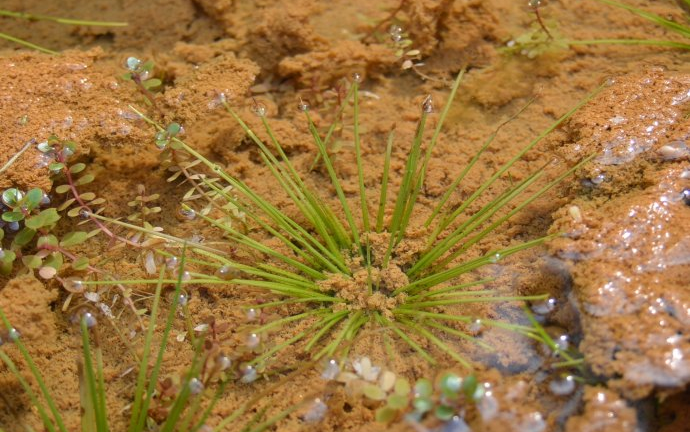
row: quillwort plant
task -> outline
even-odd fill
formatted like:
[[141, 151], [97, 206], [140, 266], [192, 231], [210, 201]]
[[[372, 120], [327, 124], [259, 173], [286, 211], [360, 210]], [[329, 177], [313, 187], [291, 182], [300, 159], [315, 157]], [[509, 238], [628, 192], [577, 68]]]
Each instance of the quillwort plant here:
[[[498, 130], [489, 137], [442, 196], [420, 228], [411, 225], [425, 183], [430, 160], [464, 73], [460, 72], [428, 142], [426, 131], [428, 118], [435, 111], [430, 97], [425, 99], [397, 192], [393, 193], [391, 183], [392, 134], [388, 140], [379, 190], [374, 193], [365, 184], [360, 132], [359, 77], [355, 76], [348, 98], [352, 100], [357, 192], [354, 207], [346, 194], [327, 149], [333, 127], [322, 138], [305, 103], [300, 104], [339, 206], [331, 208], [320, 194], [310, 188], [288, 156], [270, 127], [264, 106], [255, 105], [255, 112], [263, 122], [268, 143], [261, 140], [220, 95], [220, 101], [259, 149], [260, 156], [281, 189], [301, 213], [298, 222], [242, 181], [188, 145], [177, 135], [179, 124], [164, 126], [135, 110], [142, 118], [156, 128], [156, 145], [161, 148], [168, 167], [173, 160], [181, 164], [177, 171], [206, 166], [207, 174], [184, 174], [196, 182], [196, 190], [211, 204], [212, 212], [200, 212], [183, 202], [182, 208], [217, 228], [229, 242], [225, 248], [190, 241], [190, 264], [195, 267], [181, 283], [195, 285], [233, 284], [261, 296], [274, 295], [274, 299], [247, 306], [253, 311], [274, 309], [285, 314], [288, 305], [292, 313], [254, 326], [248, 333], [248, 341], [258, 354], [243, 365], [248, 382], [284, 349], [297, 344], [314, 359], [344, 357], [365, 326], [396, 336], [428, 362], [436, 364], [441, 352], [469, 369], [473, 364], [455, 348], [460, 339], [491, 348], [474, 336], [472, 327], [483, 326], [509, 330], [540, 340], [540, 333], [532, 326], [485, 318], [462, 312], [463, 305], [545, 299], [542, 295], [524, 296], [507, 295], [482, 287], [491, 281], [482, 278], [459, 283], [458, 278], [517, 253], [541, 245], [551, 237], [543, 237], [465, 258], [468, 252], [492, 234], [498, 228], [587, 162], [590, 157], [537, 187], [537, 182], [545, 177], [545, 169], [536, 170], [497, 195], [487, 198], [489, 189], [548, 134], [570, 117], [586, 100], [580, 103], [531, 141], [460, 203], [453, 203], [453, 194], [493, 141]], [[183, 240], [95, 214], [92, 216], [166, 240], [171, 246]], [[421, 229], [425, 236], [422, 249], [415, 253], [405, 252], [413, 229]], [[269, 341], [271, 334], [280, 329], [288, 329], [300, 322], [291, 336], [279, 341]], [[281, 245], [269, 247], [260, 240], [263, 235], [275, 238]], [[243, 261], [229, 250], [245, 250], [253, 258]], [[124, 284], [156, 283], [142, 279], [115, 281]], [[477, 211], [469, 211], [482, 197], [487, 201]], [[230, 223], [240, 214], [244, 223]], [[160, 248], [157, 253], [170, 254]]]

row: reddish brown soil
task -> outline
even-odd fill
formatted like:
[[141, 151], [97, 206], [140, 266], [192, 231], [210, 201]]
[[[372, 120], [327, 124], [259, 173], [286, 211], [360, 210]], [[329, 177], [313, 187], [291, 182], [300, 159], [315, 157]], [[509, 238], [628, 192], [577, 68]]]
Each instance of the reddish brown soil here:
[[[447, 96], [446, 83], [465, 65], [469, 69], [432, 157], [427, 184], [413, 226], [419, 226], [444, 191], [495, 128], [537, 94], [537, 99], [521, 116], [502, 129], [495, 142], [452, 199], [458, 203], [531, 139], [611, 76], [614, 80], [573, 118], [510, 170], [512, 179], [502, 177], [492, 189], [493, 195], [551, 161], [550, 176], [592, 153], [596, 159], [490, 236], [470, 257], [551, 232], [566, 233], [544, 248], [531, 250], [479, 271], [481, 277], [496, 277], [495, 288], [513, 294], [549, 293], [560, 305], [547, 324], [554, 334], [569, 333], [585, 356], [593, 385], [579, 385], [569, 397], [550, 394], [539, 347], [508, 332], [484, 331], [483, 341], [502, 348], [490, 356], [469, 343], [451, 343], [476, 363], [479, 379], [490, 383], [499, 411], [491, 418], [468, 412], [472, 430], [537, 432], [543, 430], [589, 431], [684, 430], [690, 367], [690, 297], [687, 286], [690, 246], [686, 232], [690, 210], [678, 196], [688, 186], [688, 156], [664, 161], [662, 146], [687, 138], [690, 79], [687, 53], [651, 47], [587, 46], [556, 50], [534, 59], [501, 54], [497, 49], [526, 30], [534, 18], [522, 3], [504, 0], [406, 0], [398, 16], [426, 63], [419, 71], [435, 79], [426, 82], [412, 71], [404, 71], [386, 39], [361, 38], [398, 6], [398, 1], [278, 1], [184, 0], [57, 2], [7, 0], [4, 8], [65, 16], [128, 21], [129, 27], [115, 29], [68, 27], [42, 22], [19, 22], [2, 18], [3, 31], [64, 52], [58, 57], [20, 51], [8, 42], [0, 42], [0, 167], [29, 140], [44, 141], [52, 134], [78, 142], [79, 153], [98, 177], [91, 189], [106, 199], [105, 215], [126, 217], [139, 184], [160, 196], [161, 213], [150, 221], [176, 236], [219, 236], [200, 222], [184, 222], [178, 217], [179, 201], [188, 187], [168, 183], [152, 141], [153, 131], [142, 121], [133, 121], [129, 105], [138, 106], [152, 116], [184, 124], [186, 141], [296, 218], [298, 210], [283, 196], [238, 124], [213, 103], [221, 91], [262, 139], [266, 137], [259, 119], [251, 113], [253, 98], [265, 106], [274, 131], [299, 171], [307, 173], [316, 153], [296, 101], [308, 100], [317, 125], [325, 128], [333, 118], [336, 89], [356, 71], [363, 76], [362, 126], [366, 184], [371, 187], [370, 204], [375, 207], [387, 134], [395, 127], [396, 143], [392, 161], [393, 185], [397, 187], [426, 93], [439, 108]], [[80, 430], [77, 361], [81, 354], [78, 330], [70, 323], [72, 310], [62, 311], [68, 294], [56, 282], [20, 276], [0, 280], [0, 305], [21, 333], [56, 399], [70, 430]], [[269, 416], [306, 398], [328, 397], [328, 414], [322, 423], [306, 424], [295, 414], [281, 421], [276, 430], [393, 430], [374, 421], [374, 406], [320, 379], [319, 370], [296, 374], [263, 401], [270, 404]], [[541, 13], [570, 39], [674, 37], [635, 16], [593, 1], [563, 2], [553, 0]], [[110, 325], [99, 325], [113, 431], [124, 431], [136, 373], [131, 372], [142, 334], [125, 344]], [[451, 359], [427, 344], [440, 364], [432, 368], [402, 343], [395, 344], [392, 358], [386, 350], [379, 330], [367, 327], [351, 349], [351, 359], [367, 356], [376, 364], [412, 379], [458, 368]], [[244, 340], [242, 307], [257, 301], [257, 295], [230, 286], [193, 289], [189, 307], [194, 324], [211, 317], [231, 324], [230, 340]], [[4, 431], [41, 430], [40, 421], [13, 375], [0, 365], [0, 426]], [[120, 79], [128, 55], [154, 60], [165, 87], [155, 95], [156, 109], [146, 105], [133, 84]], [[33, 147], [0, 177], [0, 188], [49, 188], [50, 178]], [[113, 251], [105, 238], [80, 250], [125, 279], [143, 274], [137, 251]], [[352, 149], [352, 131], [345, 127], [335, 162], [352, 206], [358, 205], [356, 167]], [[208, 422], [212, 425], [270, 384], [262, 380], [252, 385], [231, 385]], [[181, 375], [192, 359], [190, 344], [174, 339], [165, 358], [163, 376]], [[683, 10], [673, 1], [627, 1], [684, 23]], [[477, 307], [472, 313], [518, 320], [520, 304]], [[305, 180], [332, 204], [338, 203], [324, 173], [316, 169]], [[123, 335], [140, 329], [121, 302], [114, 306], [123, 316], [111, 322]], [[274, 362], [288, 364], [305, 358], [298, 348], [288, 348]], [[274, 335], [276, 344], [300, 329], [296, 326]], [[15, 348], [2, 346], [14, 361], [22, 364]], [[70, 309], [87, 300], [74, 297]], [[180, 321], [172, 335], [185, 333]], [[401, 421], [394, 430], [412, 429]]]

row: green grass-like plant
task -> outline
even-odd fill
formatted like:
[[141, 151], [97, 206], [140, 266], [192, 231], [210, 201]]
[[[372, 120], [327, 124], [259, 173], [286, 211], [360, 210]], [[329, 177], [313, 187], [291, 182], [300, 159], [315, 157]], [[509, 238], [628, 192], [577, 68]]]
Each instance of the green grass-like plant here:
[[[30, 21], [48, 21], [66, 25], [83, 26], [114, 27], [121, 27], [129, 25], [125, 22], [116, 22], [100, 21], [82, 20], [58, 17], [48, 15], [34, 14], [0, 9], [0, 17], [5, 17]], [[6, 33], [0, 32], [0, 39], [4, 39], [22, 46], [45, 53], [54, 55], [58, 55], [58, 52], [31, 42], [11, 35]]]
[[[169, 166], [178, 160], [178, 172], [204, 165], [212, 174], [188, 174], [200, 194], [206, 197], [217, 213], [195, 212], [198, 216], [221, 231], [233, 247], [247, 250], [257, 262], [241, 262], [222, 250], [202, 243], [189, 243], [193, 258], [188, 259], [197, 269], [189, 272], [183, 283], [196, 285], [233, 284], [264, 295], [275, 294], [276, 300], [248, 307], [264, 310], [292, 305], [302, 310], [251, 328], [252, 345], [259, 339], [265, 341], [270, 333], [298, 322], [307, 323], [285, 340], [257, 350], [258, 354], [244, 365], [252, 375], [285, 348], [298, 344], [315, 359], [337, 355], [345, 359], [352, 344], [366, 325], [382, 329], [396, 336], [433, 365], [438, 359], [425, 345], [432, 346], [469, 369], [473, 365], [453, 346], [454, 340], [468, 340], [486, 348], [492, 348], [476, 338], [469, 327], [472, 323], [509, 330], [539, 339], [540, 334], [531, 326], [483, 318], [449, 309], [466, 304], [509, 302], [544, 299], [543, 295], [525, 296], [503, 295], [492, 289], [476, 289], [491, 281], [484, 279], [461, 283], [456, 279], [511, 255], [544, 244], [550, 237], [539, 238], [463, 260], [465, 253], [589, 160], [589, 158], [536, 187], [546, 171], [539, 169], [492, 198], [475, 212], [468, 211], [502, 177], [508, 178], [510, 168], [547, 135], [565, 121], [586, 101], [580, 103], [532, 140], [462, 202], [453, 205], [453, 194], [496, 136], [498, 129], [485, 142], [444, 194], [422, 226], [427, 235], [423, 249], [409, 261], [400, 254], [412, 228], [410, 224], [424, 186], [430, 159], [463, 76], [460, 72], [425, 149], [427, 118], [434, 111], [430, 97], [424, 101], [414, 139], [410, 148], [398, 190], [393, 197], [392, 212], [388, 217], [392, 150], [392, 134], [387, 144], [380, 188], [373, 195], [365, 183], [360, 134], [359, 82], [356, 76], [347, 99], [352, 100], [355, 160], [357, 168], [357, 206], [353, 206], [347, 197], [327, 149], [333, 126], [323, 138], [318, 132], [306, 104], [300, 105], [339, 205], [334, 208], [308, 186], [284, 151], [267, 120], [264, 106], [254, 107], [264, 126], [270, 143], [263, 142], [220, 95], [222, 104], [259, 149], [262, 161], [300, 213], [301, 221], [294, 220], [242, 181], [192, 148], [177, 136], [179, 125], [164, 126], [135, 111], [157, 129], [156, 142]], [[94, 217], [180, 245], [181, 239], [95, 214]], [[281, 247], [268, 247], [249, 231], [272, 237], [281, 242]], [[244, 216], [248, 231], [227, 222], [237, 216], [237, 209]], [[153, 283], [145, 279], [114, 281], [123, 284]], [[191, 213], [195, 210], [183, 202], [184, 210]], [[399, 283], [388, 276], [397, 274]]]
[[[560, 34], [554, 23], [544, 21], [539, 14], [540, 1], [532, 8], [538, 20], [533, 24], [529, 30], [511, 41], [508, 46], [501, 48], [504, 53], [520, 53], [530, 58], [534, 58], [547, 52], [566, 49], [571, 46], [582, 45], [615, 45], [654, 46], [679, 49], [690, 50], [690, 43], [659, 39], [635, 39], [631, 38], [609, 39], [596, 39], [584, 40], [570, 39]], [[613, 0], [593, 0], [598, 2], [628, 11], [672, 32], [690, 40], [690, 24], [676, 22], [661, 16], [627, 4]], [[690, 0], [682, 0], [686, 6], [690, 8]]]

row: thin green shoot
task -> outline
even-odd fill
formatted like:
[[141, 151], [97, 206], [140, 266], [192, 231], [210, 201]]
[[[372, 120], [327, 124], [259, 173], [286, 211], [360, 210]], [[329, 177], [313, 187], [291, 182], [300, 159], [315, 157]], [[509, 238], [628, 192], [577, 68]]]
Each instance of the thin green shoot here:
[[135, 398], [131, 408], [130, 422], [128, 429], [129, 432], [136, 432], [144, 404], [145, 395], [144, 390], [147, 376], [149, 360], [155, 327], [159, 311], [160, 298], [163, 284], [163, 276], [165, 269], [163, 266], [160, 271], [154, 295], [150, 313], [149, 324], [144, 341], [142, 356], [139, 364], [139, 368], [134, 395]]
[[[163, 361], [163, 357], [174, 320], [179, 302], [179, 298], [182, 288], [182, 280], [184, 272], [186, 257], [187, 244], [183, 243], [179, 267], [179, 272], [173, 296], [172, 304], [168, 313], [157, 356], [154, 365], [148, 378], [149, 384], [144, 395], [140, 399], [136, 420], [134, 415], [131, 416], [134, 421], [130, 421], [129, 432], [137, 432], [143, 430], [151, 401], [155, 391], [155, 388]], [[147, 336], [146, 343], [150, 352], [153, 329], [155, 325], [155, 320], [151, 319]], [[141, 370], [147, 371], [148, 367], [148, 362], [144, 363], [142, 358], [139, 375], [137, 382], [137, 388], [141, 383]], [[158, 282], [156, 293], [159, 300], [161, 292], [159, 287], [162, 286], [162, 282]], [[161, 273], [159, 281], [163, 278]]]
[[87, 397], [92, 403], [88, 405], [93, 409], [93, 418], [95, 422], [97, 432], [108, 432], [108, 426], [106, 402], [103, 375], [103, 370], [102, 357], [100, 347], [95, 347], [95, 362], [93, 357], [89, 334], [89, 330], [86, 317], [82, 317], [80, 321], [80, 327], [82, 336], [83, 366], [84, 378], [87, 388]]
[[[59, 431], [62, 432], [67, 432], [64, 422], [48, 389], [37, 366], [20, 337], [12, 341], [20, 352], [21, 356], [29, 367], [32, 376], [38, 384], [43, 398], [47, 404]], [[0, 319], [8, 331], [12, 331], [14, 329], [1, 308], [0, 307]], [[10, 364], [6, 361], [10, 358], [0, 349], [0, 354], [4, 362], [10, 367]], [[38, 402], [38, 398], [31, 398], [38, 410], [41, 405], [37, 405], [34, 401]], [[46, 423], [46, 427], [52, 430], [55, 430], [53, 426], [49, 427]], [[27, 386], [22, 385], [26, 390], [31, 388]], [[45, 422], [46, 417], [42, 415], [42, 420]], [[14, 373], [15, 376], [20, 377], [19, 373]], [[13, 371], [17, 371], [16, 366]], [[20, 382], [24, 379], [21, 377]], [[30, 395], [35, 393], [32, 391]]]
[[[23, 12], [18, 12], [0, 9], [0, 16], [31, 21], [50, 21], [66, 25], [80, 25], [89, 26], [112, 27], [120, 27], [129, 25], [125, 22], [101, 21], [80, 20], [76, 19], [58, 17], [47, 15], [34, 14]], [[41, 46], [5, 33], [0, 33], [0, 38], [37, 51], [53, 55], [59, 55], [59, 52]]]
[[47, 15], [35, 14], [24, 12], [17, 12], [6, 10], [0, 10], [0, 16], [4, 16], [31, 21], [50, 21], [62, 24], [69, 25], [96, 26], [94, 27], [123, 27], [129, 24], [126, 22], [105, 21], [89, 20], [83, 20], [59, 17]]
[[[624, 3], [612, 0], [595, 0], [595, 1], [621, 9], [626, 10], [647, 20], [657, 25], [681, 36], [684, 38], [690, 38], [690, 26], [665, 18], [661, 16]], [[629, 45], [639, 45], [656, 46], [681, 49], [690, 50], [690, 43], [680, 42], [667, 40], [647, 39], [593, 39], [591, 40], [571, 40], [567, 41], [567, 45], [599, 45], [606, 44]], [[688, 5], [688, 0], [683, 1]]]

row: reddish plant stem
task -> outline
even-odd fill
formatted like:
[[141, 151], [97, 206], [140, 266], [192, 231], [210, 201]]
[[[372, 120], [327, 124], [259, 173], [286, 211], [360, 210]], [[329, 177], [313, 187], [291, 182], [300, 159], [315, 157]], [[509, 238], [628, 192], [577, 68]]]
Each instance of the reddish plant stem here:
[[[46, 250], [54, 252], [58, 252], [65, 256], [73, 262], [77, 262], [78, 257], [67, 250], [59, 246], [44, 245], [38, 249], [42, 250]], [[138, 317], [136, 307], [131, 299], [127, 296], [125, 294], [126, 289], [120, 284], [115, 284], [121, 292], [125, 303], [129, 306], [133, 313]], [[89, 264], [87, 268], [89, 272], [102, 275], [107, 277], [111, 277], [106, 272]], [[63, 279], [57, 278], [60, 282], [64, 284]]]
[[120, 241], [135, 247], [140, 247], [141, 245], [135, 242], [133, 242], [112, 232], [106, 225], [99, 220], [91, 216], [93, 211], [82, 199], [76, 187], [74, 180], [64, 157], [61, 152], [57, 152], [55, 159], [66, 166], [63, 170], [71, 193], [73, 197], [79, 205], [81, 209], [87, 212], [87, 217], [105, 234], [113, 241]]
[[137, 88], [142, 95], [150, 102], [152, 107], [160, 114], [163, 114], [161, 109], [157, 105], [155, 101], [154, 95], [145, 87], [141, 78], [138, 73], [132, 73], [131, 77]]
[[548, 36], [549, 40], [553, 40], [554, 39], [552, 35], [549, 31], [544, 22], [539, 11], [539, 7], [535, 7], [534, 9], [533, 7], [534, 14], [535, 12], [536, 19], [538, 23], [542, 29], [546, 34]]

